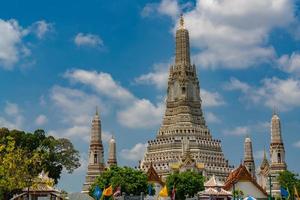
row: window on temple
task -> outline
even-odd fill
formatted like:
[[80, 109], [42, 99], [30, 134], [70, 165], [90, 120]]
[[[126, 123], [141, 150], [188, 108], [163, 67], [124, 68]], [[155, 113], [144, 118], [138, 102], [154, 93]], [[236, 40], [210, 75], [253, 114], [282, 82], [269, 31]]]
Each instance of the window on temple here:
[[97, 164], [98, 162], [98, 158], [97, 154], [94, 154], [94, 164]]
[[282, 154], [278, 153], [278, 158], [277, 156], [278, 160], [278, 163], [281, 163], [281, 155]]
[[184, 87], [182, 87], [182, 94], [186, 94], [185, 93], [186, 88]]

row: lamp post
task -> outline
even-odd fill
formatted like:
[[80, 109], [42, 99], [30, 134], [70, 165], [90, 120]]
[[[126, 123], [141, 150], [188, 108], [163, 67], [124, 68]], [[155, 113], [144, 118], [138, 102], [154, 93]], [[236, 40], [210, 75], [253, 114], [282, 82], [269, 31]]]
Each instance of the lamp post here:
[[268, 177], [269, 177], [269, 198], [267, 199], [272, 200], [272, 186], [273, 188], [272, 182], [272, 178], [276, 176], [272, 176], [270, 173]]
[[235, 200], [235, 186], [236, 182], [233, 182], [233, 200]]

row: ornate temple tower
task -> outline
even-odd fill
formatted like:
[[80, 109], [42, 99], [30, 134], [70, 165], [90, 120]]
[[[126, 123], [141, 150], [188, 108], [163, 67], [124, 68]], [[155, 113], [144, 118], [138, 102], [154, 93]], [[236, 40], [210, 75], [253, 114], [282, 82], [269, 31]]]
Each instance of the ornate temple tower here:
[[112, 136], [111, 140], [109, 142], [109, 151], [108, 162], [107, 160], [108, 167], [109, 167], [113, 165], [117, 165], [116, 150], [116, 142], [114, 136]]
[[162, 124], [157, 133], [157, 138], [148, 142], [148, 147], [143, 159], [139, 165], [142, 170], [147, 171], [152, 164], [158, 174], [164, 178], [172, 172], [171, 168], [172, 164], [180, 162], [183, 156], [182, 151], [182, 145], [183, 141], [188, 140], [190, 156], [201, 166], [203, 174], [210, 177], [214, 174], [221, 180], [225, 180], [229, 173], [230, 169], [228, 162], [224, 157], [221, 147], [220, 140], [213, 139], [206, 124], [201, 107], [202, 102], [200, 96], [200, 90], [199, 83], [196, 71], [196, 66], [191, 64], [190, 57], [189, 32], [185, 29], [183, 17], [181, 15], [179, 28], [176, 32], [176, 49], [175, 64], [170, 66], [167, 92], [166, 109]]
[[255, 164], [253, 155], [252, 142], [249, 136], [248, 135], [245, 139], [244, 146], [244, 162], [243, 160], [244, 165], [250, 173], [254, 179], [256, 179]]
[[96, 177], [100, 175], [104, 170], [105, 169], [104, 160], [104, 151], [102, 143], [101, 134], [101, 124], [100, 117], [98, 113], [98, 109], [96, 109], [96, 113], [92, 120], [91, 137], [90, 145], [89, 150], [89, 156], [87, 173], [85, 182], [83, 186], [82, 193], [87, 193], [89, 192], [89, 188], [94, 182]]
[[269, 170], [269, 163], [267, 159], [266, 152], [264, 149], [264, 153], [263, 157], [258, 173], [258, 182], [261, 187], [265, 190], [267, 191], [268, 180]]
[[276, 177], [280, 174], [278, 173], [287, 169], [287, 166], [285, 160], [285, 152], [281, 131], [281, 125], [279, 116], [274, 111], [271, 121], [271, 133], [270, 154], [270, 175], [273, 176], [272, 181], [273, 187], [272, 189], [274, 194], [280, 194], [280, 186], [278, 182]]

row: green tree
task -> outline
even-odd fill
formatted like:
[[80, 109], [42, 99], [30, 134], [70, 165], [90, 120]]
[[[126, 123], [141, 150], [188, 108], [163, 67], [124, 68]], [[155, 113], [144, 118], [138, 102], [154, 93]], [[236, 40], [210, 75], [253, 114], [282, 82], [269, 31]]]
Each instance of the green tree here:
[[118, 188], [116, 187], [120, 186], [123, 193], [124, 192], [127, 194], [140, 195], [141, 192], [147, 193], [148, 184], [147, 181], [147, 175], [143, 172], [142, 171], [127, 167], [123, 167], [113, 166], [112, 167], [108, 169], [102, 174], [98, 177], [97, 178], [95, 182], [90, 189], [90, 195], [92, 196], [94, 190], [97, 185], [103, 190], [107, 187], [111, 185], [112, 185], [113, 189]]
[[70, 173], [80, 166], [79, 159], [79, 152], [75, 150], [72, 144], [69, 140], [63, 138], [57, 139], [51, 136], [46, 136], [44, 130], [37, 130], [33, 133], [25, 133], [24, 131], [14, 130], [9, 130], [5, 128], [0, 128], [0, 193], [4, 194], [9, 193], [11, 194], [23, 188], [25, 183], [30, 184], [30, 180], [43, 170], [49, 173], [49, 177], [54, 179], [55, 183], [57, 183], [60, 177], [62, 170], [65, 169]]
[[15, 148], [15, 142], [11, 136], [7, 136], [6, 141], [7, 139], [7, 144], [0, 144], [0, 155], [1, 153], [0, 162], [0, 189], [3, 196], [0, 199], [5, 198], [3, 199], [8, 199], [12, 191], [16, 191], [21, 188], [28, 187], [31, 183], [33, 179], [38, 173], [37, 168], [40, 167], [40, 162], [39, 162], [42, 158], [40, 154], [36, 151], [32, 152], [29, 156], [28, 152], [20, 148]]
[[233, 191], [233, 194], [236, 199], [239, 199], [244, 197], [244, 192], [242, 190], [238, 189], [237, 189]]
[[279, 182], [280, 185], [285, 188], [289, 190], [291, 200], [294, 196], [294, 186], [296, 187], [299, 192], [300, 190], [300, 180], [298, 174], [296, 174], [290, 171], [286, 170], [281, 172], [280, 172], [278, 177], [277, 178]]
[[170, 195], [174, 185], [176, 189], [176, 196], [175, 194], [176, 200], [186, 199], [185, 198], [185, 196], [188, 195], [191, 197], [195, 195], [198, 191], [200, 191], [204, 190], [204, 177], [200, 174], [196, 172], [190, 171], [185, 171], [187, 172], [178, 173], [174, 173], [168, 176], [166, 182], [169, 193]]

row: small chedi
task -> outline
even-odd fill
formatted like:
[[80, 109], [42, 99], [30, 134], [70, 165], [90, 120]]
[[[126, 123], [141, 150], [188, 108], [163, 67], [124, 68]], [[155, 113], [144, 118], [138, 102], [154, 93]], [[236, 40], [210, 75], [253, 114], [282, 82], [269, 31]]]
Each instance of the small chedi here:
[[114, 137], [110, 140], [109, 145], [109, 154], [108, 159], [107, 166], [105, 165], [104, 158], [104, 150], [102, 142], [102, 138], [101, 123], [100, 116], [98, 112], [98, 109], [96, 109], [96, 113], [92, 120], [91, 135], [88, 159], [88, 165], [86, 177], [85, 182], [82, 189], [82, 193], [88, 193], [89, 191], [90, 186], [95, 182], [96, 177], [97, 177], [103, 173], [106, 168], [106, 167], [110, 167], [112, 165], [117, 165], [116, 150], [116, 143]]
[[[253, 155], [252, 142], [249, 136], [245, 137], [244, 150], [244, 159], [243, 164], [251, 175], [253, 180], [252, 181], [259, 184], [259, 186], [263, 188], [264, 191], [269, 192], [270, 188], [273, 196], [280, 196], [280, 186], [277, 177], [279, 176], [279, 172], [281, 172], [287, 169], [287, 166], [285, 160], [285, 152], [284, 145], [282, 137], [281, 128], [281, 123], [278, 114], [274, 112], [272, 116], [271, 122], [271, 126], [270, 157], [270, 161], [268, 161], [266, 151], [264, 153], [262, 161], [257, 171], [255, 169], [255, 165]], [[271, 177], [272, 189], [270, 186], [270, 179]]]
[[184, 27], [184, 21], [181, 15], [179, 28], [176, 32], [176, 49], [175, 64], [170, 66], [167, 92], [166, 109], [162, 124], [155, 139], [148, 141], [148, 146], [143, 159], [140, 163], [140, 168], [146, 172], [152, 165], [158, 175], [164, 178], [175, 170], [182, 171], [191, 167], [209, 177], [214, 174], [219, 180], [225, 181], [231, 169], [228, 162], [224, 157], [221, 146], [221, 141], [212, 138], [210, 131], [206, 124], [201, 106], [202, 102], [200, 96], [200, 88], [195, 65], [191, 64], [190, 55], [189, 34], [188, 30]]
[[256, 174], [254, 158], [253, 153], [252, 142], [250, 137], [248, 135], [245, 139], [244, 146], [244, 159], [243, 163], [247, 169], [250, 173], [252, 177], [252, 178], [256, 179]]
[[279, 172], [281, 172], [287, 169], [287, 165], [285, 161], [285, 151], [281, 130], [281, 124], [280, 119], [277, 113], [275, 112], [274, 111], [271, 121], [271, 130], [270, 153], [270, 161], [267, 160], [267, 158], [266, 153], [265, 153], [258, 172], [258, 182], [264, 189], [268, 191], [270, 190], [269, 185], [269, 178], [271, 178], [272, 186], [271, 191], [272, 189], [272, 194], [276, 196], [280, 195], [280, 186], [278, 181], [277, 178], [279, 176]]

